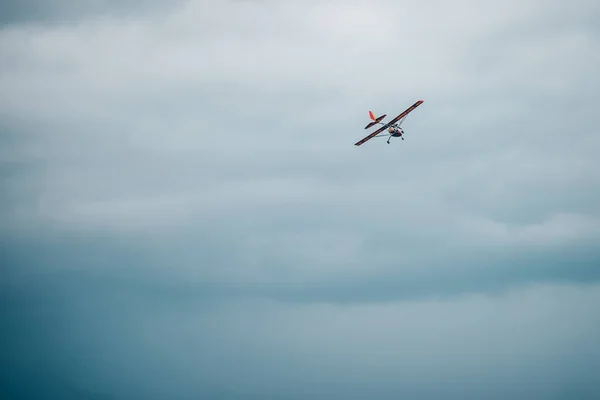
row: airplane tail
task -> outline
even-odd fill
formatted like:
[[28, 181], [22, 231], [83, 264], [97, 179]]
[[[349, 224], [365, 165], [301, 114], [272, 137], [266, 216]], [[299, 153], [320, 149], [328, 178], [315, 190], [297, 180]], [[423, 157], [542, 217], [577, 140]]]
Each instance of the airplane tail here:
[[386, 114], [381, 115], [380, 117], [376, 117], [374, 113], [371, 111], [369, 111], [369, 115], [373, 122], [371, 122], [364, 128], [367, 129], [378, 123], [386, 117]]

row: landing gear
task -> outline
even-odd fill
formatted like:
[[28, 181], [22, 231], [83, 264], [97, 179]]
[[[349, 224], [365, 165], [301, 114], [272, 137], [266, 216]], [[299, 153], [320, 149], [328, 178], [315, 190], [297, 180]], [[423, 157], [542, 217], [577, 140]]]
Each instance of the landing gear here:
[[[390, 144], [390, 142], [392, 135], [390, 135], [387, 141], [387, 144]], [[402, 136], [400, 136], [401, 140], [404, 140], [404, 137]]]

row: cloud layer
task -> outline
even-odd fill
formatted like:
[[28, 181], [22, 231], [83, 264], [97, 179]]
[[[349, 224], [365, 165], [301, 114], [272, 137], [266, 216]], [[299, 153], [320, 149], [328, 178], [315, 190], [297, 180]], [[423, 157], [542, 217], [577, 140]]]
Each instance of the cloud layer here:
[[[25, 355], [43, 357], [61, 378], [48, 384], [117, 396], [184, 398], [224, 391], [223, 396], [347, 397], [350, 393], [379, 398], [454, 393], [461, 397], [486, 398], [485, 385], [505, 378], [514, 383], [504, 393], [498, 384], [497, 397], [525, 398], [598, 394], [584, 370], [598, 363], [598, 353], [584, 353], [599, 325], [590, 305], [597, 305], [600, 257], [599, 98], [600, 39], [598, 2], [510, 1], [499, 6], [476, 1], [400, 3], [382, 0], [282, 2], [259, 1], [83, 2], [74, 8], [63, 2], [14, 2], [1, 5], [0, 54], [0, 157], [3, 318], [16, 328], [6, 334], [10, 359], [23, 365], [3, 381], [17, 393], [25, 390], [21, 380], [41, 379], [46, 370], [33, 368]], [[369, 110], [392, 117], [420, 99], [426, 101], [405, 120], [406, 141], [376, 139], [358, 148], [352, 144], [364, 136]], [[65, 355], [74, 351], [49, 344], [55, 339], [94, 349], [73, 360]], [[533, 370], [538, 357], [547, 357], [548, 366], [520, 385], [516, 373]], [[495, 351], [489, 368], [481, 337], [490, 337]], [[529, 352], [526, 347], [547, 330], [555, 332]], [[119, 375], [148, 361], [135, 377]], [[556, 296], [565, 296], [563, 307], [552, 313]], [[64, 377], [76, 373], [75, 365], [85, 365], [85, 376]], [[148, 379], [166, 375], [167, 383], [148, 384]], [[427, 388], [430, 377], [440, 382], [439, 391]], [[408, 328], [404, 342], [391, 335]], [[267, 381], [279, 371], [282, 375], [274, 387]], [[433, 347], [438, 348], [420, 360], [417, 354]], [[558, 386], [542, 387], [541, 380], [554, 380]], [[157, 359], [176, 369], [167, 374]], [[111, 376], [106, 386], [98, 380], [103, 373]], [[518, 333], [509, 329], [533, 321]], [[109, 374], [113, 362], [124, 368]], [[405, 364], [397, 362], [412, 350]], [[316, 392], [302, 392], [308, 383]], [[40, 331], [51, 335], [39, 342]]]

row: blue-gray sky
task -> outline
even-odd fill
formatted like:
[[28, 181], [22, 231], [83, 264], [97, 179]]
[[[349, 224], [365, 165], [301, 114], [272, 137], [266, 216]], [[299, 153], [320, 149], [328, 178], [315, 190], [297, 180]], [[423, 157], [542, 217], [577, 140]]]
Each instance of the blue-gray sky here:
[[[597, 1], [436, 1], [407, 2], [385, 1], [83, 1], [27, 1], [4, 2], [0, 7], [0, 122], [1, 354], [0, 397], [14, 399], [238, 399], [423, 398], [574, 399], [599, 397], [600, 338], [600, 115], [600, 6]], [[352, 145], [366, 134], [369, 110], [392, 117], [420, 99], [426, 101], [405, 120], [406, 141], [376, 139], [358, 148]]]

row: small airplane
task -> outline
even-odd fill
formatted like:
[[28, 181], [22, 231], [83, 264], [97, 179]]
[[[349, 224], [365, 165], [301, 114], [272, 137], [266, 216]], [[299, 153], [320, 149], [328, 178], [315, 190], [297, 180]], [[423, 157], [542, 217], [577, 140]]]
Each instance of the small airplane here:
[[[381, 115], [380, 117], [376, 117], [372, 111], [369, 111], [369, 115], [372, 120], [365, 128], [366, 129], [377, 124], [383, 125], [381, 127], [366, 137], [355, 143], [356, 146], [360, 146], [367, 141], [375, 137], [388, 137], [387, 143], [390, 144], [390, 139], [393, 137], [400, 137], [404, 141], [404, 132], [401, 125], [408, 114], [421, 104], [423, 103], [423, 100], [419, 100], [399, 115], [387, 123], [380, 122], [386, 117], [386, 114]], [[389, 129], [387, 134], [378, 135], [385, 130]]]

